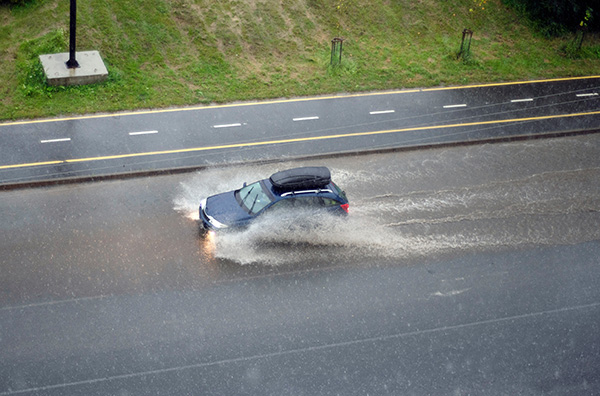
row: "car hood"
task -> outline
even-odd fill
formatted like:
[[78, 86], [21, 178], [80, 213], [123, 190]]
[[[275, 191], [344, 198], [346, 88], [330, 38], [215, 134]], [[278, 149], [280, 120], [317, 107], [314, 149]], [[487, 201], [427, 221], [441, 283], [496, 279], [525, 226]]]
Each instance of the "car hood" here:
[[223, 193], [208, 197], [206, 201], [205, 213], [224, 225], [230, 226], [244, 223], [252, 217], [240, 206], [235, 197], [234, 191], [229, 192]]

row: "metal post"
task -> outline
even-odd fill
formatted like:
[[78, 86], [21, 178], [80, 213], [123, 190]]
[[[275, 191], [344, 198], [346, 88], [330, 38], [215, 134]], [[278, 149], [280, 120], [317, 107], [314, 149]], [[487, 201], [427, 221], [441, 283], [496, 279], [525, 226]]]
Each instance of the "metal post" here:
[[470, 49], [472, 38], [472, 34], [474, 33], [470, 30], [467, 31], [468, 39], [468, 43], [466, 51], [467, 56], [469, 53], [470, 55]]
[[69, 55], [69, 59], [66, 63], [68, 68], [75, 68], [80, 67], [76, 59], [76, 0], [70, 0], [70, 36]]
[[576, 35], [576, 40], [575, 38], [576, 46], [576, 50], [579, 51], [581, 50], [583, 41], [585, 36], [586, 31], [586, 27], [584, 27], [582, 28], [577, 30]]
[[[339, 37], [335, 37], [332, 41], [331, 57], [330, 61], [330, 65], [334, 66], [337, 65], [341, 64], [342, 58], [343, 44], [344, 38]], [[335, 57], [338, 52], [339, 50], [339, 56]]]
[[330, 65], [333, 65], [334, 63], [334, 58], [336, 47], [335, 39], [333, 39], [331, 43], [332, 43], [330, 59]]
[[[464, 58], [469, 55], [472, 36], [473, 35], [473, 31], [469, 29], [464, 29], [462, 33], [462, 38], [461, 45], [457, 58], [463, 57]], [[466, 49], [465, 46], [465, 41], [467, 38]]]

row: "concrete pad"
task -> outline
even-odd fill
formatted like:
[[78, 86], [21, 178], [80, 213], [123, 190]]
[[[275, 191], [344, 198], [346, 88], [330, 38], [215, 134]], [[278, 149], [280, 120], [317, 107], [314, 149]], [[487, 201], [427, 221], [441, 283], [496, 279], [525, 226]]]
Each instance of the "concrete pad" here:
[[80, 85], [91, 84], [107, 80], [108, 72], [98, 51], [84, 51], [82, 52], [76, 52], [76, 59], [79, 64], [79, 68], [67, 68], [66, 63], [69, 59], [69, 53], [59, 53], [39, 56], [41, 62], [49, 85], [57, 86], [60, 85]]

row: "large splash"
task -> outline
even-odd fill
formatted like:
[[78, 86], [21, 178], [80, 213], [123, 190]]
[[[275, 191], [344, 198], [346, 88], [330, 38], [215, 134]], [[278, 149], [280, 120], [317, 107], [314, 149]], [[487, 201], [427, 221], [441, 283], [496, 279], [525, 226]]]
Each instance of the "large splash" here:
[[[513, 164], [522, 168], [499, 169], [507, 160], [505, 154], [496, 150], [505, 146], [482, 148], [465, 148], [424, 156], [407, 156], [398, 161], [398, 155], [377, 155], [365, 157], [359, 162], [350, 158], [339, 158], [328, 162], [334, 181], [346, 191], [350, 201], [350, 215], [345, 218], [326, 216], [307, 222], [311, 215], [301, 215], [295, 220], [274, 215], [261, 217], [247, 229], [216, 234], [212, 251], [215, 258], [234, 261], [241, 264], [258, 263], [272, 265], [308, 262], [367, 262], [373, 259], [401, 260], [459, 251], [463, 252], [551, 244], [569, 244], [600, 239], [600, 168], [594, 166], [569, 169], [552, 169], [552, 165], [535, 163], [535, 155], [524, 152], [530, 149], [535, 153], [536, 146], [519, 146], [519, 165], [513, 157]], [[212, 169], [200, 172], [182, 183], [174, 201], [176, 210], [191, 219], [198, 220], [198, 204], [201, 199], [213, 194], [238, 188], [245, 182], [251, 182], [267, 177], [275, 171], [299, 165], [295, 164], [272, 164], [239, 168]], [[488, 161], [478, 163], [480, 157]]]

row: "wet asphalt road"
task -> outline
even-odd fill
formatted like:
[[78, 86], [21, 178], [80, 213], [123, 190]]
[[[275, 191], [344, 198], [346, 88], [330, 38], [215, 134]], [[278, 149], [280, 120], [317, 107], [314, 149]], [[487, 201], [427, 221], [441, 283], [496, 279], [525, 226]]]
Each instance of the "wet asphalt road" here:
[[194, 167], [227, 163], [292, 158], [343, 152], [485, 140], [523, 136], [533, 136], [600, 128], [600, 78], [594, 77], [551, 81], [501, 84], [481, 86], [421, 89], [313, 98], [304, 98], [264, 102], [112, 114], [6, 123], [0, 124], [3, 143], [0, 147], [0, 185], [70, 177], [83, 177], [163, 169]]
[[600, 134], [575, 137], [305, 161], [299, 164], [322, 164], [331, 167], [334, 179], [348, 191], [352, 216], [345, 222], [325, 218], [310, 232], [277, 226], [277, 219], [265, 218], [254, 228], [212, 239], [199, 237], [195, 221], [197, 203], [203, 196], [261, 178], [282, 167], [299, 165], [295, 163], [207, 169], [198, 173], [2, 192], [0, 307], [0, 395], [35, 394], [53, 395], [246, 394], [258, 395], [373, 394], [596, 394], [600, 392], [600, 169]]

